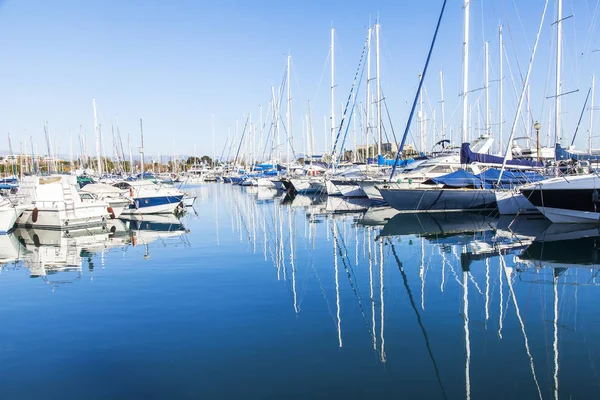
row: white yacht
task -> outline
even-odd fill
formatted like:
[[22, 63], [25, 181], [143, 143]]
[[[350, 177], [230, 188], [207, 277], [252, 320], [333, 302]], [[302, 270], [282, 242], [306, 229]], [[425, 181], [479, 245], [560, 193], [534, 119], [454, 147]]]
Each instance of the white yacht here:
[[540, 181], [523, 187], [519, 190], [544, 216], [554, 223], [600, 223], [600, 177], [596, 173], [587, 175], [563, 176]]
[[108, 203], [109, 207], [108, 211], [112, 219], [119, 218], [124, 211], [132, 204], [132, 200], [127, 197], [128, 192], [113, 186], [100, 183], [97, 184], [88, 184], [80, 189], [80, 198], [85, 203], [101, 201]]
[[86, 202], [82, 201], [77, 190], [77, 183], [75, 175], [53, 175], [51, 176], [26, 176], [21, 181], [17, 199], [24, 208], [22, 215], [17, 219], [17, 226], [53, 229], [60, 229], [69, 230], [107, 224], [106, 220], [110, 217], [109, 204], [98, 200]]

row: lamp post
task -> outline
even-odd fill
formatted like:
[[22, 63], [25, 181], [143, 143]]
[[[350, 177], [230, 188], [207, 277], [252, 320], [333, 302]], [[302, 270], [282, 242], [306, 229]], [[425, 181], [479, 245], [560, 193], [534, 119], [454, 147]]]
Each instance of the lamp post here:
[[539, 130], [541, 129], [541, 125], [539, 121], [536, 121], [534, 124], [534, 129], [536, 130], [537, 146], [537, 161], [540, 162], [540, 143]]

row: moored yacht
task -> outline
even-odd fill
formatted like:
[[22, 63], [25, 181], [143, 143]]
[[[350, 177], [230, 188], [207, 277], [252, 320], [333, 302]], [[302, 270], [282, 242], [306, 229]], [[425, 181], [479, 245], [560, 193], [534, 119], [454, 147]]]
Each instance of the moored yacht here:
[[182, 201], [185, 193], [175, 188], [157, 184], [147, 180], [139, 181], [125, 181], [117, 183], [114, 186], [129, 192], [129, 196], [133, 201], [122, 214], [152, 214], [173, 213], [179, 207], [183, 207]]
[[101, 201], [94, 201], [86, 202], [82, 201], [77, 190], [77, 181], [75, 176], [67, 175], [53, 175], [49, 176], [25, 176], [21, 182], [17, 200], [24, 206], [24, 211], [17, 221], [17, 226], [53, 229], [62, 229], [69, 230], [93, 226], [104, 225], [110, 216], [108, 203]]
[[545, 216], [554, 223], [600, 223], [600, 176], [593, 174], [574, 176], [564, 176], [548, 179], [520, 188], [521, 193]]

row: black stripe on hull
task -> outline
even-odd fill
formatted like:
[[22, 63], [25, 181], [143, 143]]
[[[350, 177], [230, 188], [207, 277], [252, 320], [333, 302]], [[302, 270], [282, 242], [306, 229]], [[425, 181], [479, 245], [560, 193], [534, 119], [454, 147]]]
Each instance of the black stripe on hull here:
[[567, 189], [561, 190], [551, 189], [545, 190], [537, 188], [535, 189], [525, 189], [521, 190], [522, 194], [536, 207], [544, 207], [568, 210], [590, 212], [600, 212], [600, 192], [595, 189]]

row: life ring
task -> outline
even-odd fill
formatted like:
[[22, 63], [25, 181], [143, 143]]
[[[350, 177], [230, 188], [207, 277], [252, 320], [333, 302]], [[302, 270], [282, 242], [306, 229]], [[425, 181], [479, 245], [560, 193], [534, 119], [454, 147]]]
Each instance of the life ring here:
[[113, 219], [115, 219], [115, 214], [113, 209], [110, 205], [109, 207], [108, 205], [107, 210], [110, 215], [110, 218]]
[[38, 215], [39, 211], [37, 207], [35, 207], [32, 212], [32, 222], [36, 223], [38, 219]]

